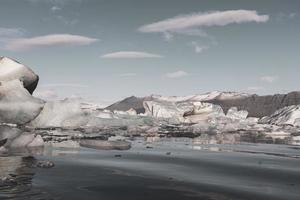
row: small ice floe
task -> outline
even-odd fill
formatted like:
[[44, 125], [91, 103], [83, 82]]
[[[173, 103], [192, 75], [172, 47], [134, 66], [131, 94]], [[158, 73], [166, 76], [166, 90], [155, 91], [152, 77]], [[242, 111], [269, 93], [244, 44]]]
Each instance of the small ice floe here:
[[55, 166], [53, 162], [49, 161], [37, 161], [35, 164], [36, 167], [41, 168], [51, 168]]
[[112, 141], [98, 140], [84, 139], [79, 142], [80, 146], [90, 148], [102, 150], [127, 150], [131, 148], [131, 143], [126, 141]]
[[44, 141], [42, 137], [41, 136], [31, 132], [24, 132], [18, 128], [7, 126], [0, 126], [0, 154], [12, 152], [28, 153], [33, 152], [33, 153], [38, 152], [42, 149], [44, 145]]

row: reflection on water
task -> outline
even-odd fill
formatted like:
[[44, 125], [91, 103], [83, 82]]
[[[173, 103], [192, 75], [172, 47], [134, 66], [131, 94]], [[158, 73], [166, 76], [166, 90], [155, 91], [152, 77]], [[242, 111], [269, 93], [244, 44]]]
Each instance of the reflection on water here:
[[36, 158], [29, 156], [25, 157], [21, 156], [11, 156], [7, 157], [0, 157], [0, 199], [14, 199], [18, 200], [29, 199], [51, 199], [46, 193], [37, 189], [33, 188], [32, 181], [36, 171], [34, 165], [36, 162]]

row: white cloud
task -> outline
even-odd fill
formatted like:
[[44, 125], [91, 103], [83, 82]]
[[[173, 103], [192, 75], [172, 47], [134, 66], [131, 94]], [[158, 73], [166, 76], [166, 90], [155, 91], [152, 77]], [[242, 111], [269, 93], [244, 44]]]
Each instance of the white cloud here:
[[107, 54], [102, 55], [101, 57], [104, 58], [127, 58], [131, 59], [148, 58], [159, 58], [163, 57], [161, 55], [153, 54], [145, 52], [128, 51], [118, 51], [120, 52], [115, 52]]
[[189, 75], [187, 72], [183, 71], [179, 70], [181, 71], [177, 71], [165, 74], [165, 77], [170, 78], [179, 78], [184, 77]]
[[85, 36], [66, 34], [51, 34], [53, 35], [48, 35], [29, 38], [17, 38], [11, 41], [6, 44], [6, 49], [14, 51], [18, 51], [23, 50], [30, 49], [38, 47], [57, 46], [60, 45], [87, 45], [98, 41], [98, 39], [94, 38], [85, 37]]
[[124, 74], [119, 74], [119, 77], [130, 77], [138, 75], [135, 73], [122, 73]]
[[61, 10], [62, 10], [62, 8], [57, 6], [52, 6], [51, 9], [51, 11], [55, 12]]
[[[224, 26], [230, 24], [236, 23], [237, 24], [249, 22], [255, 22], [259, 23], [269, 21], [269, 15], [258, 15], [256, 11], [252, 10], [229, 10], [227, 11], [216, 11], [200, 13], [194, 13], [186, 15], [182, 15], [171, 18], [161, 21], [155, 23], [149, 24], [143, 26], [138, 29], [141, 32], [149, 33], [162, 32], [160, 33], [172, 32], [176, 33], [177, 32], [189, 30], [198, 30], [198, 34], [201, 33], [199, 28], [213, 26]], [[186, 32], [191, 34], [191, 31]]]
[[260, 80], [264, 82], [271, 83], [272, 83], [278, 79], [278, 76], [264, 76], [260, 77]]
[[209, 49], [209, 46], [204, 45], [200, 45], [198, 42], [194, 41], [190, 43], [192, 44], [191, 45], [194, 49], [195, 53], [199, 53], [197, 54], [204, 53], [202, 52], [206, 50]]

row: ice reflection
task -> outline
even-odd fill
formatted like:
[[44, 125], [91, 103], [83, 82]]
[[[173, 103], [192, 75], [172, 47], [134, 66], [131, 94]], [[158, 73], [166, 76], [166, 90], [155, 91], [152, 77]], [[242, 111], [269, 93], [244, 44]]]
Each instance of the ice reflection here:
[[32, 187], [33, 178], [36, 172], [36, 168], [34, 166], [36, 160], [34, 157], [30, 156], [25, 157], [21, 156], [11, 156], [7, 157], [0, 157], [0, 199], [41, 199], [48, 199], [47, 194]]

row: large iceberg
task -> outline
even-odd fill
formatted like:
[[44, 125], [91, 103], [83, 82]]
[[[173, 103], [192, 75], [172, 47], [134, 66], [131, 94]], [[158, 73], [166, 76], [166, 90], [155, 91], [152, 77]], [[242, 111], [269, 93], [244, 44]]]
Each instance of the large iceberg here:
[[38, 83], [39, 79], [38, 75], [37, 75], [29, 68], [28, 67], [23, 65], [16, 61], [7, 57], [0, 57], [0, 81], [8, 81], [17, 79], [21, 81], [26, 89], [32, 94], [36, 87]]
[[29, 122], [35, 118], [36, 118], [43, 108], [44, 104], [44, 101], [34, 97], [24, 88], [20, 80], [17, 79], [9, 81], [1, 81], [0, 84], [0, 123], [24, 124]]
[[203, 121], [207, 121], [212, 118], [221, 117], [225, 116], [223, 111], [221, 107], [217, 105], [209, 104], [211, 103], [193, 102], [179, 102], [179, 103], [164, 101], [145, 101], [144, 106], [146, 113], [146, 115], [151, 116], [157, 118], [173, 119], [179, 122], [192, 123], [197, 123]]
[[47, 102], [44, 107], [43, 109], [37, 117], [32, 121], [31, 121], [29, 125], [35, 127], [77, 127], [86, 125], [88, 123], [88, 119], [89, 113], [83, 109], [82, 110], [81, 105], [79, 101], [71, 99], [63, 99], [65, 100], [51, 101]]

